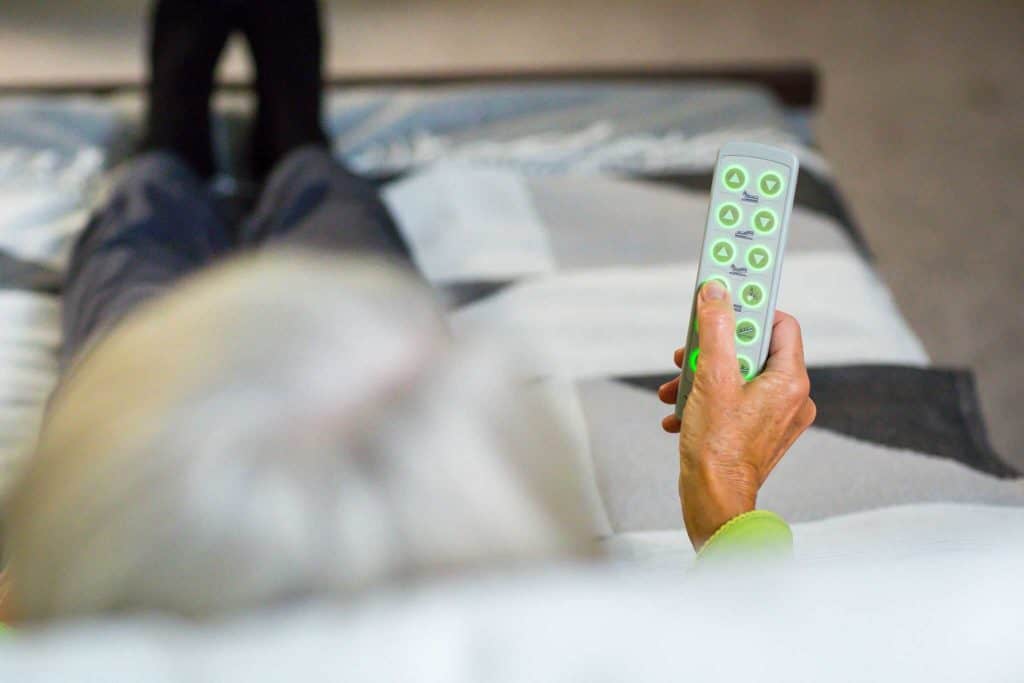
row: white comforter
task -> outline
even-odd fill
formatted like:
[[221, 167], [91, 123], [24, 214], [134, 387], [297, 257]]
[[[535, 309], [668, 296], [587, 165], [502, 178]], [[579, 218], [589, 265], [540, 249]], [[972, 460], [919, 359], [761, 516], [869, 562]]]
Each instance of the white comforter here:
[[304, 681], [432, 681], [450, 683], [568, 681], [755, 681], [759, 683], [862, 681], [1009, 683], [1024, 680], [1024, 663], [1018, 655], [1024, 618], [1024, 586], [1019, 577], [1024, 561], [1024, 509], [933, 505], [889, 509], [796, 526], [798, 562], [780, 571], [759, 570], [726, 576], [687, 574], [690, 553], [679, 533], [628, 535], [608, 541], [618, 560], [599, 567], [555, 567], [525, 574], [440, 580], [416, 589], [391, 589], [345, 605], [317, 603], [247, 615], [224, 623], [197, 625], [145, 617], [89, 623], [71, 623], [0, 642], [0, 681], [23, 683], [85, 681], [162, 683], [171, 681], [260, 683]]

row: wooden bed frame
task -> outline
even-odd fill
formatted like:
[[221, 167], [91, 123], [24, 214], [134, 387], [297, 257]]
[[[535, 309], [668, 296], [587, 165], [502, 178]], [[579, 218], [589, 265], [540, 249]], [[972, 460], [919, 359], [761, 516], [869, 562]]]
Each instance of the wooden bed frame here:
[[[817, 71], [811, 63], [798, 62], [757, 66], [745, 65], [722, 65], [690, 66], [660, 65], [574, 69], [551, 68], [495, 70], [349, 74], [330, 76], [326, 79], [327, 86], [434, 86], [463, 84], [585, 81], [622, 82], [730, 81], [759, 85], [771, 91], [786, 107], [813, 108], [817, 101]], [[83, 93], [102, 94], [140, 89], [144, 84], [138, 81], [100, 81], [9, 85], [0, 86], [0, 95], [53, 95]], [[229, 90], [247, 90], [250, 83], [234, 80], [221, 83], [219, 87]]]

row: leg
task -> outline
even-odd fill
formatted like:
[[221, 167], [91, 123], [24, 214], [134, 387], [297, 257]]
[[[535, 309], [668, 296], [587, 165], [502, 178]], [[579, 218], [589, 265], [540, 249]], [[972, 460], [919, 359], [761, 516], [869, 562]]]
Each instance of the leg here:
[[149, 64], [150, 78], [147, 96], [147, 122], [143, 150], [173, 151], [203, 177], [213, 174], [214, 166], [210, 137], [209, 103], [213, 87], [215, 68], [232, 28], [229, 3], [221, 0], [157, 0], [152, 13], [149, 40]]
[[231, 29], [228, 3], [203, 0], [157, 0], [150, 25], [148, 108], [142, 155], [128, 165], [105, 207], [95, 213], [73, 249], [63, 293], [63, 344], [60, 360], [62, 369], [99, 333], [110, 328], [133, 308], [166, 290], [171, 284], [228, 250], [227, 230], [200, 178], [212, 173], [209, 102], [216, 64]]
[[254, 215], [242, 226], [238, 240], [244, 245], [285, 244], [323, 250], [368, 252], [409, 262], [409, 254], [373, 184], [349, 171], [332, 158], [320, 119], [322, 96], [321, 67], [322, 36], [316, 0], [263, 0], [247, 4], [238, 20], [254, 57], [259, 106], [252, 144], [254, 169], [260, 178], [272, 169]]
[[265, 178], [273, 166], [293, 150], [312, 144], [326, 144], [326, 138], [321, 127], [321, 107], [322, 103], [321, 64], [322, 35], [316, 0], [256, 0], [245, 5], [238, 18], [239, 25], [248, 43], [255, 67], [258, 107], [251, 145], [251, 162], [256, 178]]
[[95, 213], [73, 250], [63, 294], [63, 344], [60, 361], [62, 369], [99, 333], [108, 330], [135, 307], [167, 290], [173, 283], [227, 251], [230, 246], [226, 228], [201, 180], [189, 166], [171, 154], [151, 152], [134, 160], [104, 207]]
[[350, 172], [334, 159], [325, 147], [313, 145], [293, 151], [278, 165], [269, 178], [253, 215], [241, 228], [239, 239], [246, 246], [273, 244], [296, 246], [325, 251], [357, 251], [374, 254], [409, 263], [409, 253], [390, 215], [372, 183]]

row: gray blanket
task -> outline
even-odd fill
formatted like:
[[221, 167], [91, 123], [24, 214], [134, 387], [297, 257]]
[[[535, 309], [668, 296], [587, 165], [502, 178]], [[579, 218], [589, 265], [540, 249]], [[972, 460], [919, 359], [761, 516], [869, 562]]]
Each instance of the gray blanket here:
[[[379, 183], [421, 271], [450, 302], [455, 330], [483, 330], [535, 348], [539, 361], [533, 370], [559, 401], [592, 470], [593, 493], [602, 503], [607, 532], [679, 528], [674, 442], [657, 427], [664, 412], [652, 389], [672, 374], [671, 353], [683, 340], [715, 154], [725, 140], [746, 139], [788, 147], [802, 159], [779, 306], [801, 319], [819, 412], [818, 424], [795, 446], [765, 489], [761, 502], [798, 521], [903, 502], [944, 501], [1022, 504], [1024, 483], [989, 447], [969, 375], [933, 367], [870, 264], [870, 257], [834, 186], [827, 163], [807, 139], [804, 112], [786, 110], [757, 88], [705, 83], [669, 86], [579, 84], [346, 91], [329, 97], [327, 121], [336, 153]], [[103, 190], [104, 173], [136, 136], [138, 103], [131, 97], [0, 100], [0, 487], [31, 445], [42, 405], [54, 379], [60, 278], [71, 242]], [[229, 174], [239, 168], [237, 149], [230, 149], [245, 120], [229, 105], [218, 119], [218, 150]]]

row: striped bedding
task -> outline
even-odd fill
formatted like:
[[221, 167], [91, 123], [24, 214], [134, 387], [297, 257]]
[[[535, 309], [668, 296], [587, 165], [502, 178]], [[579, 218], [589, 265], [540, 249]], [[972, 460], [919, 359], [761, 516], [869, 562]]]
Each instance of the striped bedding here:
[[[330, 94], [326, 119], [336, 154], [378, 182], [421, 271], [449, 302], [455, 331], [484, 330], [535, 347], [541, 358], [535, 373], [558, 399], [587, 457], [605, 532], [671, 530], [679, 527], [674, 444], [657, 426], [665, 411], [654, 395], [655, 386], [672, 375], [671, 354], [684, 335], [715, 154], [725, 140], [742, 139], [786, 146], [802, 163], [779, 304], [802, 321], [819, 420], [780, 466], [763, 493], [762, 504], [798, 521], [896, 504], [936, 501], [1022, 505], [1024, 482], [989, 446], [969, 373], [934, 367], [872, 268], [869, 253], [835, 190], [827, 162], [809, 140], [806, 112], [783, 109], [768, 93], [754, 87], [707, 83], [696, 85], [571, 84], [351, 90]], [[106, 99], [66, 98], [0, 100], [0, 487], [4, 486], [29, 446], [54, 375], [58, 330], [60, 277], [73, 237], [102, 191], [105, 174], [136, 135], [138, 102], [124, 96]], [[225, 109], [217, 127], [221, 151], [243, 126], [236, 109]], [[237, 155], [223, 154], [225, 169], [235, 168]]]

